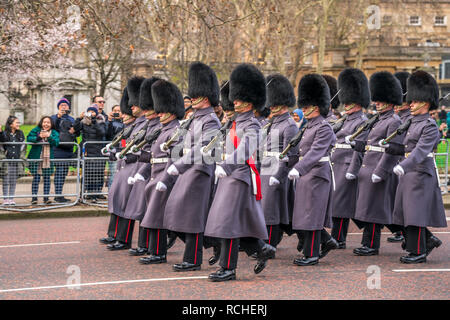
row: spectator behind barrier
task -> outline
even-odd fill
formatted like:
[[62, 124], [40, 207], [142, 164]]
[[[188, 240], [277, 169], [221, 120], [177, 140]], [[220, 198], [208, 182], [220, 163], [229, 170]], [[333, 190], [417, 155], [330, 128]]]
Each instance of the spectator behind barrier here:
[[[14, 198], [17, 180], [20, 177], [24, 175], [24, 162], [12, 162], [2, 161], [0, 164], [0, 175], [3, 179], [3, 187], [4, 205], [15, 205]], [[2, 130], [0, 125], [0, 142], [24, 142], [25, 138], [24, 134], [20, 129], [20, 122], [18, 118], [14, 116], [9, 116], [5, 126], [5, 131]], [[0, 159], [24, 159], [26, 152], [26, 146], [22, 144], [11, 145], [7, 144], [0, 147]]]
[[112, 141], [116, 135], [120, 132], [121, 132], [124, 127], [124, 125], [122, 119], [122, 114], [120, 110], [120, 105], [115, 105], [112, 109], [112, 111], [108, 114], [108, 118], [107, 127], [106, 137], [105, 137], [107, 141]]
[[[71, 104], [66, 98], [62, 98], [57, 102], [58, 113], [51, 117], [55, 129], [59, 134], [60, 142], [76, 143], [76, 140], [80, 133], [73, 128], [74, 121], [75, 121], [73, 117], [69, 116], [71, 109]], [[62, 196], [63, 188], [70, 164], [70, 161], [59, 161], [55, 163], [55, 174], [54, 181], [56, 198], [55, 196], [55, 201], [59, 203], [69, 202], [70, 200]], [[62, 144], [57, 147], [55, 147], [53, 151], [55, 159], [70, 159], [75, 158], [74, 148], [72, 144]]]
[[32, 204], [36, 204], [38, 200], [36, 196], [38, 192], [41, 175], [44, 177], [44, 203], [48, 204], [52, 203], [48, 196], [50, 192], [50, 177], [54, 171], [55, 167], [51, 159], [55, 159], [54, 153], [55, 148], [59, 145], [59, 134], [55, 129], [51, 117], [47, 116], [43, 116], [36, 127], [32, 129], [27, 138], [27, 142], [36, 143], [48, 142], [50, 144], [42, 145], [33, 145], [28, 155], [28, 159], [39, 159], [42, 161], [36, 161], [30, 162], [29, 166], [30, 172], [33, 176], [32, 187]]

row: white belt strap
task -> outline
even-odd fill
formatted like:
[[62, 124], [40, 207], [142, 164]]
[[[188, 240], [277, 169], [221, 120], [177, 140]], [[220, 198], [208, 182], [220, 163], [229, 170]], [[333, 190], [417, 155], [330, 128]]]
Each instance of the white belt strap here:
[[[335, 189], [335, 180], [334, 173], [330, 158], [329, 156], [325, 156], [325, 157], [320, 158], [319, 162], [328, 162], [331, 170], [332, 181], [333, 185], [333, 192]], [[304, 157], [300, 157], [300, 160], [304, 159], [302, 158]]]
[[[325, 156], [327, 157], [323, 157], [319, 159], [319, 162], [329, 162], [330, 160], [329, 156]], [[304, 157], [300, 157], [299, 160], [302, 160], [303, 158]]]
[[183, 149], [183, 155], [184, 155], [188, 154], [191, 150], [192, 149], [184, 148]]
[[433, 158], [434, 168], [435, 166], [436, 175], [438, 182], [438, 186], [442, 185], [441, 184], [439, 174], [438, 168], [436, 162], [436, 160], [433, 153], [430, 153], [426, 156], [432, 158]]
[[263, 156], [266, 157], [279, 157], [280, 153], [278, 152], [274, 152], [264, 151]]
[[344, 144], [336, 143], [335, 146], [336, 149], [352, 149], [351, 145], [348, 144]]
[[166, 163], [169, 161], [169, 158], [152, 158], [150, 161], [151, 164], [155, 164]]
[[365, 151], [371, 151], [380, 152], [384, 153], [385, 152], [385, 148], [375, 146], [367, 145], [365, 149], [367, 150]]

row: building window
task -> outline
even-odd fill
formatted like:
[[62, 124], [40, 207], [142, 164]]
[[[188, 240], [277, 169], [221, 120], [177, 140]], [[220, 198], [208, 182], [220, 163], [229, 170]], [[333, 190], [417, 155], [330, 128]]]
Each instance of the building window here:
[[450, 79], [450, 60], [444, 60], [442, 64], [440, 65], [440, 69], [439, 76], [440, 74], [440, 79]]
[[410, 16], [409, 19], [409, 25], [416, 26], [420, 26], [421, 24], [421, 18], [418, 16]]
[[435, 26], [445, 26], [446, 24], [446, 16], [435, 16], [435, 20], [434, 22]]

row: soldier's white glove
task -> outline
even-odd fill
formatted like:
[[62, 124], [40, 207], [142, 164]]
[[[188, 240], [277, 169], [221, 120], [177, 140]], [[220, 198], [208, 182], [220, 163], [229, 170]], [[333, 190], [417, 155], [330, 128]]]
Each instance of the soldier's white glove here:
[[218, 179], [226, 177], [227, 175], [225, 171], [221, 166], [217, 165], [215, 171], [215, 175]]
[[355, 141], [350, 141], [350, 139], [351, 135], [349, 135], [345, 137], [345, 141], [346, 143], [354, 146], [356, 143]]
[[404, 175], [405, 174], [404, 170], [400, 165], [396, 165], [393, 169], [393, 171], [398, 177], [399, 175], [399, 177]]
[[371, 178], [373, 183], [377, 183], [381, 181], [383, 179], [375, 174], [372, 174]]
[[109, 150], [108, 155], [112, 153], [116, 153], [116, 148], [111, 148], [113, 149]]
[[167, 186], [162, 182], [158, 182], [156, 186], [156, 190], [162, 192], [166, 191], [167, 190]]
[[175, 176], [179, 175], [179, 172], [175, 165], [172, 164], [168, 169], [167, 172], [169, 175]]
[[292, 168], [288, 174], [288, 179], [292, 180], [297, 179], [300, 177], [299, 171], [294, 168], [293, 169]]
[[269, 180], [269, 186], [273, 186], [281, 184], [280, 183], [280, 181], [274, 177], [271, 176]]
[[127, 183], [130, 185], [134, 185], [135, 181], [134, 177], [128, 177]]
[[164, 148], [165, 143], [161, 143], [163, 144], [160, 144], [160, 149], [162, 152], [169, 153], [170, 150], [169, 147], [166, 151]]
[[204, 150], [206, 146], [203, 146], [200, 150], [200, 151], [203, 156], [207, 156], [211, 157], [212, 155], [212, 150], [210, 150], [207, 152], [204, 151]]
[[[120, 154], [121, 153], [116, 153], [116, 155], [115, 156], [117, 160], [121, 160], [120, 156], [119, 158]], [[124, 157], [123, 160], [125, 159]]]
[[145, 181], [145, 179], [141, 174], [137, 173], [136, 173], [134, 177], [135, 182], [141, 181]]
[[346, 179], [348, 180], [352, 180], [356, 179], [356, 176], [354, 174], [350, 173], [347, 172], [345, 176]]
[[378, 143], [379, 146], [383, 148], [388, 148], [389, 146], [389, 144], [385, 144], [381, 143], [385, 140], [383, 139], [381, 139]]

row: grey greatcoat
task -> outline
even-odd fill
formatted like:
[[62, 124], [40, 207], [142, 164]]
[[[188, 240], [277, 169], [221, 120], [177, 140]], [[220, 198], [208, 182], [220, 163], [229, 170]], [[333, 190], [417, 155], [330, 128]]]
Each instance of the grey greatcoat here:
[[[127, 184], [128, 177], [133, 176], [137, 170], [137, 161], [136, 163], [137, 158], [135, 155], [132, 162], [126, 163], [126, 160], [119, 160], [117, 163], [117, 171], [114, 178], [113, 182], [109, 191], [108, 200], [108, 211], [122, 217], [124, 216], [126, 207], [132, 187], [132, 185]], [[141, 130], [145, 126], [146, 122], [145, 116], [141, 116], [135, 120], [134, 124], [135, 124], [134, 128], [130, 136], [127, 140], [128, 143], [135, 134]]]
[[264, 215], [261, 204], [261, 200], [257, 201], [253, 189], [251, 168], [246, 162], [255, 152], [258, 148], [260, 140], [260, 124], [254, 116], [253, 112], [249, 111], [238, 115], [236, 119], [236, 135], [240, 138], [240, 143], [237, 149], [234, 148], [230, 136], [227, 136], [226, 147], [227, 155], [225, 161], [218, 164], [225, 170], [227, 176], [219, 180], [215, 196], [210, 209], [205, 231], [205, 236], [227, 239], [232, 239], [246, 237], [264, 239], [268, 238]]
[[351, 171], [359, 170], [363, 159], [364, 153], [355, 151], [345, 141], [345, 137], [353, 134], [367, 119], [361, 109], [360, 111], [350, 114], [345, 121], [341, 129], [336, 134], [336, 146], [332, 153], [331, 158], [334, 173], [335, 177], [336, 187], [333, 192], [332, 203], [332, 209], [333, 217], [342, 218], [353, 218], [355, 213], [357, 194], [358, 179], [351, 180], [347, 180], [345, 176], [351, 166]]
[[[392, 211], [394, 206], [395, 194], [398, 182], [398, 178], [392, 171], [394, 166], [398, 164], [401, 157], [382, 152], [367, 150], [369, 146], [379, 147], [379, 141], [387, 137], [396, 130], [401, 123], [400, 118], [395, 114], [393, 109], [381, 114], [379, 120], [373, 127], [368, 136], [366, 150], [362, 166], [359, 172], [358, 179], [358, 196], [356, 206], [355, 217], [358, 221], [381, 224], [392, 224]], [[403, 135], [394, 138], [391, 142], [401, 144], [403, 140]], [[382, 178], [380, 182], [372, 183], [372, 173]]]
[[[195, 111], [194, 119], [189, 128], [188, 133], [184, 139], [185, 155], [173, 163], [180, 174], [171, 192], [167, 201], [164, 216], [164, 228], [172, 231], [188, 233], [200, 233], [204, 231], [210, 203], [210, 196], [213, 189], [215, 165], [213, 161], [206, 162], [200, 151], [202, 146], [206, 146], [220, 127], [220, 122], [211, 106], [207, 108]], [[167, 185], [170, 183], [166, 180], [161, 181]]]
[[328, 113], [326, 119], [329, 123], [331, 121], [336, 121], [338, 119], [336, 115], [334, 113], [331, 108], [330, 108]]
[[[140, 150], [137, 154], [140, 158], [136, 165], [136, 170], [132, 176], [138, 173], [142, 175], [146, 181], [136, 181], [131, 190], [129, 196], [129, 200], [128, 200], [124, 215], [124, 218], [140, 221], [143, 217], [146, 211], [146, 201], [144, 195], [146, 183], [150, 177], [151, 171], [151, 166], [148, 162], [144, 162], [140, 156], [142, 153]], [[161, 127], [158, 117], [153, 119], [148, 122], [148, 126], [146, 132], [148, 134]], [[148, 152], [151, 146], [147, 145], [142, 148], [142, 152]]]
[[[294, 120], [290, 116], [288, 112], [279, 116], [273, 118], [273, 122], [267, 135], [263, 148], [263, 155], [261, 167], [261, 172], [262, 198], [261, 202], [265, 218], [266, 225], [290, 224], [290, 214], [289, 209], [293, 207], [290, 205], [288, 196], [290, 181], [287, 177], [288, 169], [279, 177], [280, 185], [269, 186], [270, 177], [275, 175], [279, 166], [285, 166], [285, 163], [279, 163], [279, 159], [278, 154], [284, 150], [290, 141], [298, 132], [298, 128]], [[298, 156], [298, 148], [291, 148], [287, 156], [290, 158], [294, 156]]]
[[[162, 126], [162, 131], [158, 138], [151, 145], [151, 159], [156, 162], [151, 165], [151, 176], [145, 187], [145, 193], [143, 193], [147, 206], [145, 216], [144, 216], [140, 225], [146, 228], [157, 229], [162, 229], [164, 221], [164, 214], [166, 203], [177, 177], [168, 175], [167, 171], [168, 167], [172, 164], [174, 159], [171, 157], [171, 153], [175, 145], [172, 145], [167, 152], [161, 150], [160, 145], [168, 141], [180, 125], [178, 120], [174, 120]], [[167, 190], [162, 192], [156, 190], [156, 184], [162, 180], [166, 181]]]
[[323, 116], [319, 116], [308, 121], [307, 126], [299, 147], [300, 161], [293, 167], [299, 172], [300, 176], [296, 184], [295, 202], [293, 211], [292, 230], [303, 230], [308, 231], [321, 230], [325, 227], [331, 227], [331, 199], [333, 186], [330, 160], [324, 161], [323, 157], [328, 157], [336, 141], [336, 137], [330, 125]]
[[404, 169], [405, 175], [401, 177], [398, 185], [393, 216], [394, 224], [406, 226], [429, 227], [447, 227], [445, 212], [441, 192], [436, 174], [434, 159], [430, 155], [437, 146], [440, 139], [438, 128], [434, 120], [427, 114], [412, 117], [412, 122], [407, 132], [404, 142], [406, 154], [408, 155], [399, 165]]

